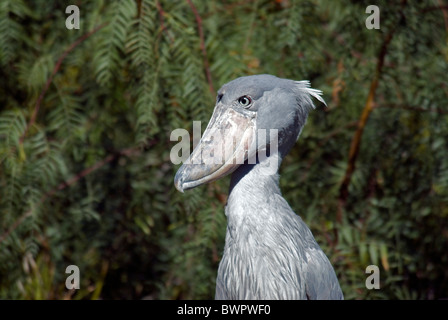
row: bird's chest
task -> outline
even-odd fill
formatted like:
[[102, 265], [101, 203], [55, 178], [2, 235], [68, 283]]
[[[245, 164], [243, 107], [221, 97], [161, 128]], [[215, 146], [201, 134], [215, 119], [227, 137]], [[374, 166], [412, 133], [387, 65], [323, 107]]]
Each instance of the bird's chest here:
[[245, 227], [239, 228], [228, 227], [226, 238], [226, 244], [223, 256], [218, 271], [217, 285], [221, 291], [224, 299], [305, 299], [305, 285], [301, 275], [304, 271], [304, 257], [300, 258], [302, 254], [295, 244], [296, 242], [272, 230], [264, 228], [254, 228], [247, 225]]

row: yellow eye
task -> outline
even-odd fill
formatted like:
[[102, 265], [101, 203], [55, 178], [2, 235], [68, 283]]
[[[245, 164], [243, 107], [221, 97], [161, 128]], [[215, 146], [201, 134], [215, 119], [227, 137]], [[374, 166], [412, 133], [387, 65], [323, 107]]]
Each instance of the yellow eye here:
[[238, 99], [238, 103], [242, 106], [246, 108], [250, 106], [252, 103], [252, 99], [248, 96], [243, 96]]

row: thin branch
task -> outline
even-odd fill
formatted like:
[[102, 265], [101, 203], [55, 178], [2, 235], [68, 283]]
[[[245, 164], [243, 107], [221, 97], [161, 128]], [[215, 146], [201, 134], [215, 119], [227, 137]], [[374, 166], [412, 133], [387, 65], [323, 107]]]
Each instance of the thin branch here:
[[86, 176], [92, 172], [102, 167], [116, 158], [118, 156], [115, 154], [111, 154], [104, 158], [103, 160], [99, 161], [92, 166], [88, 168], [83, 170], [68, 180], [61, 183], [55, 188], [44, 194], [40, 202], [41, 203], [42, 203], [48, 198], [54, 195], [55, 192], [65, 189], [65, 188], [74, 184], [80, 180], [82, 178]]
[[191, 0], [186, 0], [191, 8], [195, 17], [197, 23], [199, 36], [200, 38], [200, 48], [202, 52], [204, 61], [204, 66], [207, 79], [209, 85], [209, 89], [212, 94], [215, 94], [215, 92], [212, 81], [210, 69], [205, 45], [204, 37], [202, 25], [202, 20], [196, 8], [192, 2]]
[[165, 20], [164, 18], [165, 12], [162, 7], [159, 1], [156, 1], [156, 5], [158, 10], [159, 16], [159, 20], [161, 31], [162, 33], [165, 29]]
[[240, 8], [244, 8], [244, 6], [252, 3], [258, 1], [256, 0], [243, 0], [238, 2], [226, 4], [222, 3], [222, 6], [218, 6], [217, 5], [216, 10], [210, 11], [204, 14], [203, 16], [204, 18], [208, 18], [214, 15], [219, 15], [231, 13], [234, 13], [234, 11]]
[[299, 180], [299, 184], [306, 180], [310, 172], [311, 166], [315, 163], [320, 151], [321, 151], [323, 146], [330, 140], [336, 136], [342, 133], [346, 130], [351, 128], [357, 126], [358, 122], [358, 121], [355, 120], [348, 123], [336, 129], [329, 133], [325, 136], [318, 142], [317, 146], [314, 151], [313, 155], [312, 155], [307, 163], [306, 167], [303, 171], [303, 173], [300, 179]]
[[7, 238], [8, 238], [11, 233], [21, 224], [24, 220], [32, 215], [32, 210], [28, 210], [28, 211], [16, 220], [0, 237], [0, 244]]
[[100, 25], [95, 28], [89, 32], [85, 34], [79, 38], [66, 49], [56, 63], [54, 68], [43, 89], [36, 102], [34, 110], [25, 130], [19, 140], [20, 145], [22, 145], [26, 135], [31, 127], [35, 122], [41, 103], [49, 87], [52, 82], [54, 77], [59, 70], [62, 63], [66, 56], [81, 43], [89, 37], [105, 26], [107, 23]]
[[[41, 205], [43, 203], [49, 198], [53, 196], [56, 192], [64, 189], [74, 184], [84, 177], [108, 163], [120, 156], [131, 156], [132, 154], [139, 153], [139, 150], [135, 147], [121, 150], [117, 153], [108, 155], [107, 157], [88, 168], [83, 170], [71, 178], [61, 183], [53, 189], [47, 192], [42, 196], [37, 205]], [[0, 235], [0, 244], [27, 218], [31, 216], [33, 211], [29, 209], [10, 226], [4, 233]]]
[[438, 0], [439, 6], [439, 8], [440, 10], [441, 8], [444, 19], [445, 27], [445, 29], [448, 34], [448, 6], [443, 5], [443, 0]]
[[429, 7], [422, 9], [422, 13], [430, 12], [431, 11], [440, 10], [445, 11], [443, 10], [448, 10], [448, 5], [443, 5], [440, 0], [439, 2], [440, 4], [441, 5]]
[[141, 18], [142, 10], [142, 0], [137, 0], [137, 17], [140, 18]]
[[432, 112], [440, 114], [448, 114], [448, 110], [445, 110], [438, 108], [427, 109], [419, 107], [405, 105], [395, 104], [391, 104], [389, 105], [378, 105], [374, 106], [375, 109], [384, 108], [398, 109], [402, 109], [411, 111], [422, 112]]
[[[352, 139], [350, 147], [346, 172], [342, 181], [339, 191], [337, 218], [337, 222], [342, 222], [342, 211], [346, 204], [349, 195], [348, 191], [352, 176], [355, 169], [356, 163], [360, 148], [363, 132], [371, 112], [374, 108], [374, 100], [379, 81], [387, 52], [388, 47], [393, 37], [396, 28], [394, 28], [386, 35], [381, 46], [378, 57], [375, 73], [373, 78], [371, 84], [367, 99], [358, 123], [358, 126]], [[403, 12], [401, 18], [405, 18]], [[401, 3], [404, 5], [405, 1]]]
[[438, 5], [436, 6], [428, 7], [421, 10], [422, 13], [425, 13], [438, 10], [441, 10], [443, 15], [445, 26], [446, 31], [448, 34], [448, 5], [445, 5], [443, 0], [438, 0]]

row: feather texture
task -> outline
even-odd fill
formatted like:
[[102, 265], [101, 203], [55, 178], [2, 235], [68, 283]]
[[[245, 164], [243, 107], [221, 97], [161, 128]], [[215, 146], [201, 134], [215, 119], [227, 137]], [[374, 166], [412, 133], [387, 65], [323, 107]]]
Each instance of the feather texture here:
[[[299, 89], [300, 90], [307, 93], [311, 96], [315, 98], [326, 106], [326, 103], [322, 96], [323, 94], [321, 90], [311, 88], [310, 82], [307, 80], [304, 80], [300, 81], [295, 81], [296, 84]], [[312, 104], [313, 108], [315, 108], [314, 104]]]

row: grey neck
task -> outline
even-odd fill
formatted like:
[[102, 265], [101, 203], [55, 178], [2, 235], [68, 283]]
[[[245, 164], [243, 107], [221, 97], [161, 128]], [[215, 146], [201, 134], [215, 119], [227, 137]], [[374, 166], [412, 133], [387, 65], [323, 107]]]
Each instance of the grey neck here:
[[281, 195], [279, 184], [278, 168], [282, 159], [278, 156], [271, 156], [263, 161], [256, 164], [245, 164], [241, 166], [232, 174], [230, 188], [229, 196], [226, 208], [226, 212], [229, 226], [236, 227], [243, 223], [248, 227], [260, 224], [263, 225], [263, 221], [272, 220], [268, 218], [276, 211], [269, 208], [278, 206], [280, 202], [283, 206], [285, 202]]

